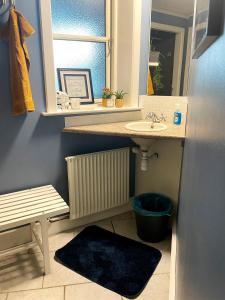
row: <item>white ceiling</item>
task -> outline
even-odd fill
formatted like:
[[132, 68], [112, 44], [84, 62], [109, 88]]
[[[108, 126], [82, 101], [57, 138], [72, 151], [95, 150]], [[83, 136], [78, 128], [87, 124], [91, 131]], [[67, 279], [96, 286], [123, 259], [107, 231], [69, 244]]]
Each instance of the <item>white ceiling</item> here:
[[194, 0], [152, 0], [152, 6], [153, 10], [157, 10], [173, 14], [187, 17], [191, 15], [193, 15], [194, 7]]

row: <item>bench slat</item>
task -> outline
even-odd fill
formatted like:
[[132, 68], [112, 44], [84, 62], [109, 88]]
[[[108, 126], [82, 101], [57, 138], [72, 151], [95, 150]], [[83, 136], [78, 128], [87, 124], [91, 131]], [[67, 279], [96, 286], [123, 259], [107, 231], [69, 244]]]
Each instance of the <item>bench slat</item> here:
[[[22, 225], [29, 224], [36, 221], [39, 221], [42, 215], [44, 214], [40, 213], [36, 215], [22, 217], [18, 219], [14, 220], [14, 222], [10, 221], [0, 224], [0, 231], [2, 231], [14, 228]], [[45, 217], [47, 218], [54, 217], [52, 216], [63, 214], [69, 212], [69, 207], [67, 206], [68, 207], [50, 210], [46, 212]]]
[[30, 197], [32, 196], [30, 195], [34, 195], [46, 192], [47, 193], [52, 191], [56, 192], [56, 190], [52, 187], [47, 187], [40, 189], [41, 188], [35, 189], [26, 190], [25, 192], [18, 192], [5, 195], [1, 195], [0, 197], [0, 201], [13, 201], [15, 199], [19, 199], [27, 196]]
[[49, 210], [53, 210], [55, 207], [56, 211], [58, 208], [62, 208], [66, 207], [66, 204], [63, 204], [60, 200], [60, 202], [54, 204], [48, 205], [31, 210], [25, 211], [20, 213], [10, 214], [9, 216], [1, 217], [0, 222], [0, 227], [2, 223], [20, 218], [24, 216], [28, 216], [35, 215], [42, 213], [43, 215], [47, 214], [48, 209]]
[[43, 192], [39, 194], [35, 195], [33, 194], [30, 196], [27, 195], [26, 197], [20, 197], [14, 200], [13, 199], [7, 200], [0, 200], [0, 209], [4, 208], [5, 207], [12, 206], [10, 207], [17, 205], [17, 204], [26, 203], [28, 202], [29, 203], [37, 200], [42, 198], [46, 198], [54, 196], [56, 196], [60, 197], [59, 194], [54, 191], [52, 191], [48, 193]]
[[0, 212], [0, 223], [2, 219], [2, 218], [8, 216], [12, 215], [15, 216], [21, 213], [23, 213], [25, 214], [30, 211], [34, 211], [37, 209], [42, 209], [44, 212], [46, 207], [46, 210], [49, 205], [59, 204], [57, 203], [62, 203], [62, 200], [58, 197], [51, 200], [47, 200], [41, 203], [36, 203], [32, 205], [26, 207], [22, 206], [19, 208], [8, 210], [4, 210]]
[[24, 193], [30, 191], [38, 190], [42, 189], [49, 188], [49, 187], [54, 189], [55, 188], [51, 185], [46, 185], [44, 186], [38, 187], [25, 189], [23, 190], [18, 191], [5, 194], [0, 195], [0, 197], [11, 196], [9, 195]]
[[43, 196], [39, 198], [29, 198], [31, 199], [30, 203], [28, 200], [30, 199], [24, 201], [20, 200], [20, 202], [15, 203], [13, 206], [9, 204], [0, 205], [0, 214], [1, 216], [1, 212], [9, 211], [14, 209], [18, 209], [23, 207], [24, 208], [32, 206], [37, 205], [40, 203], [47, 203], [52, 200], [56, 199], [60, 199], [60, 196], [55, 194], [50, 195], [52, 196], [48, 196], [50, 197]]

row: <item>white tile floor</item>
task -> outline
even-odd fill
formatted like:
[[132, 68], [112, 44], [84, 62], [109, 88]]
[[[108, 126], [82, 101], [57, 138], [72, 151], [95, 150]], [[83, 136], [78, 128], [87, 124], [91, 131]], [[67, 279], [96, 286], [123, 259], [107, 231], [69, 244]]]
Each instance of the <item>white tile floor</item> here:
[[[54, 261], [54, 251], [63, 246], [80, 232], [84, 228], [80, 228], [52, 236], [49, 238], [51, 255], [51, 274], [43, 277], [42, 272], [43, 265], [41, 253], [35, 248], [33, 252], [20, 254], [12, 256], [0, 261], [0, 300], [73, 300], [124, 300], [126, 299], [110, 291], [91, 282], [85, 278], [73, 272]], [[169, 239], [161, 243], [152, 245], [161, 251], [163, 255], [161, 260], [155, 272], [144, 291], [136, 300], [169, 300], [169, 281], [170, 259], [170, 241]], [[136, 226], [132, 213], [128, 213], [123, 215], [117, 216], [98, 223], [97, 225], [106, 229], [139, 241], [136, 232]]]

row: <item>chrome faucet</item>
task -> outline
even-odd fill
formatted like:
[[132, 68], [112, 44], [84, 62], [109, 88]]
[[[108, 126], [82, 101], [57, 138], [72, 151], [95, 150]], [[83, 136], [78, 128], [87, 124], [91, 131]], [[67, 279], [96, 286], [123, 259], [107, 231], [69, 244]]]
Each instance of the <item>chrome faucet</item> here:
[[159, 123], [163, 121], [166, 122], [166, 116], [165, 118], [164, 114], [161, 114], [159, 118], [156, 113], [152, 112], [150, 112], [146, 114], [146, 118], [144, 119], [149, 120], [150, 120], [154, 123]]

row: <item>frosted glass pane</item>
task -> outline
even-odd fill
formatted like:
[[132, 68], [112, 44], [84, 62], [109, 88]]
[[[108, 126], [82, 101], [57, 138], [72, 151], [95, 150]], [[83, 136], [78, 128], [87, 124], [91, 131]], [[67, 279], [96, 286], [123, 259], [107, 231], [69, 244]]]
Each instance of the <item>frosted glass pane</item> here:
[[[86, 68], [91, 69], [92, 80], [93, 84], [94, 96], [96, 98], [101, 98], [102, 89], [105, 85], [106, 77], [106, 64], [105, 60], [106, 54], [106, 48], [105, 43], [84, 42], [72, 41], [65, 41], [53, 40], [54, 52], [55, 68]], [[58, 78], [56, 73], [56, 85], [58, 91], [59, 89]]]
[[86, 35], [105, 36], [105, 30], [106, 26], [105, 21], [105, 0], [52, 0], [52, 12], [53, 32], [56, 33], [69, 34], [82, 35]]

